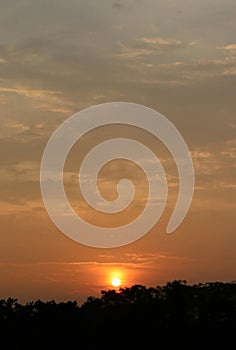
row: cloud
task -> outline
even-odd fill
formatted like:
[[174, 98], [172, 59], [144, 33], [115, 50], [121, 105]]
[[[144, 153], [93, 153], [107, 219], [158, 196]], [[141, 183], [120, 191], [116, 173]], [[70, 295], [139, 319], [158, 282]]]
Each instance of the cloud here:
[[115, 57], [123, 59], [132, 59], [141, 57], [152, 54], [153, 52], [153, 50], [148, 48], [142, 47], [132, 47], [124, 44], [120, 44], [120, 51], [119, 53], [115, 55]]
[[154, 50], [158, 48], [177, 48], [183, 46], [183, 42], [179, 40], [171, 39], [172, 38], [167, 39], [159, 37], [141, 37], [138, 41], [151, 48]]
[[236, 159], [236, 139], [231, 139], [227, 141], [226, 140], [225, 145], [220, 153], [223, 157], [227, 159], [227, 158], [232, 160], [235, 159]]
[[236, 44], [229, 44], [231, 45], [222, 46], [218, 46], [217, 49], [221, 50], [232, 51], [236, 51]]
[[236, 76], [236, 68], [233, 68], [229, 69], [225, 69], [223, 74], [226, 76]]
[[10, 87], [4, 86], [0, 86], [0, 92], [7, 94], [8, 93], [12, 93], [16, 94], [25, 98], [31, 99], [34, 103], [35, 107], [43, 111], [48, 111], [60, 113], [72, 113], [72, 110], [66, 106], [67, 104], [63, 101], [61, 97], [62, 93], [61, 91], [45, 89], [33, 89], [30, 87], [22, 86]]
[[191, 153], [191, 157], [195, 160], [199, 160], [209, 158], [213, 155], [209, 152], [203, 151], [194, 151], [192, 152]]
[[221, 181], [220, 186], [223, 188], [229, 189], [236, 190], [236, 184], [230, 184], [222, 182]]
[[114, 257], [113, 255], [109, 255], [103, 254], [98, 256], [98, 261], [79, 261], [49, 262], [42, 262], [39, 264], [46, 265], [64, 265], [87, 266], [99, 266], [116, 267], [123, 268], [121, 267], [132, 268], [148, 268], [160, 260], [189, 260], [189, 257], [171, 255], [166, 253], [126, 253], [126, 254]]
[[[142, 47], [133, 47], [123, 46], [121, 51], [117, 56], [127, 68], [127, 74], [132, 75], [132, 78], [136, 83], [154, 85], [182, 86], [191, 85], [201, 82], [207, 81], [207, 79], [223, 79], [230, 76], [233, 77], [236, 75], [236, 56], [227, 54], [222, 57], [204, 58], [201, 57], [197, 58], [189, 56], [185, 56], [180, 59], [170, 62], [170, 56], [172, 60], [176, 55], [164, 53], [166, 49], [153, 49], [149, 45]], [[157, 52], [165, 55], [157, 57]]]
[[[213, 198], [218, 196], [219, 194], [228, 189], [235, 189], [235, 177], [236, 161], [235, 163], [236, 155], [236, 140], [229, 140], [218, 145], [217, 149], [211, 149], [211, 151], [204, 149], [195, 149], [191, 154], [193, 161], [195, 170], [196, 178], [195, 191], [199, 190], [202, 191], [204, 190], [207, 194], [208, 198]], [[228, 203], [229, 206], [233, 204]], [[213, 205], [216, 206], [216, 203]]]
[[17, 87], [13, 88], [5, 87], [0, 87], [0, 92], [5, 92], [15, 93], [22, 96], [27, 97], [41, 97], [47, 95], [55, 95], [55, 94], [59, 95], [62, 93], [58, 91], [46, 90], [35, 89], [23, 87]]
[[30, 127], [24, 123], [19, 121], [9, 119], [5, 119], [3, 118], [0, 131], [0, 139], [4, 139], [6, 138], [15, 136], [23, 133], [27, 131], [29, 131]]
[[169, 77], [176, 77], [176, 81], [188, 82], [192, 82], [195, 80], [200, 80], [204, 79], [224, 76], [235, 75], [236, 73], [236, 56], [227, 56], [220, 59], [194, 59], [189, 62], [180, 61], [176, 61], [172, 63], [165, 63], [157, 64], [154, 68], [156, 72], [161, 72], [167, 81]]
[[[39, 180], [39, 177], [40, 163], [35, 161], [25, 161], [27, 160], [18, 163], [6, 165], [0, 169], [0, 180], [6, 186], [10, 186], [13, 192], [14, 190], [14, 184], [16, 187], [15, 189], [16, 191], [15, 195], [18, 191], [18, 188], [16, 188], [20, 185], [19, 191], [21, 189], [24, 184], [30, 186], [30, 184], [38, 184]], [[2, 194], [2, 200], [3, 198], [3, 192]], [[32, 192], [31, 195], [32, 197]], [[8, 198], [7, 196], [6, 199]], [[22, 196], [21, 199], [23, 198]]]
[[23, 216], [27, 217], [34, 211], [45, 213], [45, 209], [43, 204], [41, 200], [35, 201], [37, 200], [32, 200], [30, 201], [22, 201], [22, 203], [16, 203], [16, 204], [3, 201], [0, 201], [0, 216], [10, 216], [14, 215], [14, 217], [18, 217]]
[[16, 122], [12, 121], [12, 122], [8, 124], [9, 127], [15, 130], [17, 130], [18, 133], [21, 133], [29, 130], [29, 126], [26, 125], [20, 122]]
[[173, 50], [184, 46], [185, 45], [182, 41], [169, 38], [153, 37], [143, 37], [136, 39], [136, 42], [132, 45], [128, 45], [121, 43], [120, 46], [120, 52], [118, 52], [115, 56], [118, 58], [127, 59], [131, 59], [140, 58], [146, 56], [155, 55], [167, 50]]

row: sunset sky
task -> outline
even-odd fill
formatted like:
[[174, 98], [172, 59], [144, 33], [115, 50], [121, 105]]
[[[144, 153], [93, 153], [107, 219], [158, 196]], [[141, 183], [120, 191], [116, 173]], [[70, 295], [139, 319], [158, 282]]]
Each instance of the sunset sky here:
[[[56, 0], [23, 0], [13, 1], [0, 0], [0, 7], [0, 189], [0, 298], [16, 297], [22, 302], [40, 298], [61, 300], [74, 299], [81, 301], [90, 295], [98, 295], [101, 289], [111, 288], [112, 277], [121, 278], [121, 286], [129, 286], [136, 283], [153, 286], [175, 279], [184, 279], [191, 283], [211, 281], [229, 281], [236, 280], [236, 104], [236, 0], [113, 0]], [[47, 214], [42, 201], [39, 178], [40, 164], [44, 149], [53, 131], [71, 115], [87, 107], [112, 101], [125, 101], [144, 105], [158, 111], [167, 117], [181, 133], [191, 152], [196, 174], [195, 191], [191, 207], [182, 225], [171, 235], [166, 235], [166, 227], [176, 202], [178, 190], [178, 176], [174, 160], [164, 146], [150, 135], [135, 128], [113, 127], [108, 131], [102, 128], [92, 132], [73, 147], [65, 165], [64, 178], [65, 190], [74, 209], [86, 220], [104, 227], [120, 225], [133, 220], [143, 208], [147, 192], [145, 175], [131, 162], [111, 162], [101, 170], [99, 181], [104, 198], [115, 199], [115, 181], [127, 176], [134, 182], [136, 189], [136, 202], [123, 213], [113, 215], [96, 213], [84, 203], [76, 181], [80, 163], [90, 148], [109, 137], [132, 137], [148, 145], [159, 158], [167, 174], [169, 193], [166, 209], [157, 225], [147, 234], [136, 242], [119, 248], [101, 249], [88, 247], [71, 240], [58, 230]]]

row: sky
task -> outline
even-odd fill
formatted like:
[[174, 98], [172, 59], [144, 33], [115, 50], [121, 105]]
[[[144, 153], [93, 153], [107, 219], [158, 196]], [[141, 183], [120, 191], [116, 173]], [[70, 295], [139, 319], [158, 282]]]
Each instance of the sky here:
[[[24, 302], [40, 298], [62, 300], [75, 299], [81, 301], [90, 295], [98, 295], [101, 289], [111, 288], [111, 277], [119, 276], [123, 287], [138, 284], [154, 286], [176, 279], [184, 279], [191, 283], [235, 280], [236, 254], [235, 210], [236, 178], [236, 110], [235, 100], [236, 82], [236, 4], [234, 0], [125, 0], [121, 1], [43, 0], [0, 0], [0, 164], [0, 298], [15, 297]], [[145, 143], [157, 154], [163, 165], [167, 175], [169, 191], [166, 209], [159, 221], [152, 230], [136, 242], [119, 248], [107, 249], [91, 248], [70, 240], [50, 220], [41, 197], [39, 177], [41, 159], [46, 145], [53, 131], [73, 114], [87, 107], [114, 101], [131, 102], [147, 106], [165, 115], [178, 129], [188, 145], [194, 164], [196, 179], [193, 201], [185, 220], [173, 235], [166, 235], [166, 227], [178, 195], [178, 176], [174, 160], [162, 144], [151, 136], [134, 128], [111, 127], [109, 132], [104, 129], [94, 130], [73, 147], [65, 164], [64, 173], [65, 191], [75, 211], [91, 223], [106, 227], [112, 227], [129, 222], [140, 213], [147, 194], [145, 175], [132, 164], [111, 162], [99, 173], [99, 182], [103, 196], [111, 200], [116, 197], [115, 182], [128, 175], [135, 185], [137, 202], [123, 213], [114, 215], [95, 213], [83, 200], [76, 181], [80, 165], [87, 152], [98, 143], [113, 135], [125, 135]]]

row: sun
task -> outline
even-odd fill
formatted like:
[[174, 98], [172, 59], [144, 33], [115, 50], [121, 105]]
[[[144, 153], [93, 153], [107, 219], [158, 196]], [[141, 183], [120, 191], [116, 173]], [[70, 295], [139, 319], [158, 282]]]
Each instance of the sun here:
[[121, 281], [118, 277], [114, 277], [111, 282], [113, 287], [119, 287], [121, 285]]

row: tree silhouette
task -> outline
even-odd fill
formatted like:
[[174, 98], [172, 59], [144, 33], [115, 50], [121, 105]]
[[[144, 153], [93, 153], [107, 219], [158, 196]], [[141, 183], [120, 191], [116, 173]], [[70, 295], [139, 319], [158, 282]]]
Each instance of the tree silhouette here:
[[11, 298], [0, 300], [0, 337], [5, 349], [53, 349], [57, 347], [73, 348], [76, 343], [78, 349], [119, 349], [132, 348], [141, 349], [163, 347], [167, 348], [171, 347], [185, 349], [214, 348], [227, 348], [234, 339], [234, 334], [236, 327], [236, 283], [226, 283], [218, 282], [202, 284], [189, 285], [184, 281], [172, 281], [163, 286], [152, 287], [148, 288], [139, 284], [117, 290], [102, 290], [100, 298], [90, 296], [82, 305], [78, 305], [76, 301], [72, 301], [56, 303], [54, 300], [45, 302], [40, 300], [28, 302], [24, 305], [18, 303], [17, 299]]

